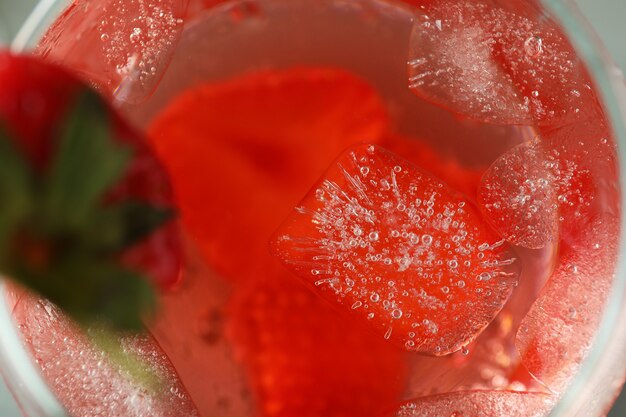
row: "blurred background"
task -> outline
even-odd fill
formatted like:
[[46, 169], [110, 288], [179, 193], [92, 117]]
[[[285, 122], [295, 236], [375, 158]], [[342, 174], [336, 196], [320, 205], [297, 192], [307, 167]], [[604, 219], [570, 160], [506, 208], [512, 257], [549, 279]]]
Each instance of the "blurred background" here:
[[[613, 56], [616, 63], [622, 70], [626, 70], [626, 26], [624, 22], [626, 18], [626, 0], [570, 0], [578, 5], [583, 12]], [[0, 44], [5, 44], [11, 39], [34, 6], [39, 1], [35, 0], [0, 0]], [[3, 381], [0, 378], [0, 417], [17, 417], [21, 416], [14, 402]], [[609, 417], [626, 417], [626, 391], [621, 395], [612, 411], [610, 412]]]

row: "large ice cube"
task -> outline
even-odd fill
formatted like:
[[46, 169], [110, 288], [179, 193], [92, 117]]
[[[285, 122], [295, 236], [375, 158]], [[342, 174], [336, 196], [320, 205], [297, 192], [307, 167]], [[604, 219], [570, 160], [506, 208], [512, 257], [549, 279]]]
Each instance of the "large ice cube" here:
[[47, 59], [66, 66], [76, 71], [106, 94], [114, 95], [117, 100], [124, 102], [135, 102], [140, 101], [153, 92], [168, 66], [183, 27], [183, 18], [185, 14], [188, 0], [102, 0], [98, 1], [76, 0], [51, 27], [44, 36], [37, 49], [36, 53]]
[[51, 303], [25, 293], [14, 307], [13, 313], [27, 348], [40, 368], [43, 376], [64, 407], [74, 416], [114, 417], [121, 416], [159, 416], [163, 417], [188, 416], [200, 416], [167, 357], [150, 335], [123, 336], [108, 342], [145, 364], [146, 369], [158, 378], [153, 385], [144, 383], [131, 376], [106, 354], [94, 345], [88, 337], [56, 307]]
[[463, 1], [439, 0], [428, 3], [416, 18], [412, 34], [408, 65], [410, 87], [418, 96], [473, 119], [499, 124], [551, 124], [557, 121], [577, 119], [583, 106], [594, 101], [587, 77], [571, 46], [553, 22], [547, 19], [530, 2], [512, 6], [511, 2]]

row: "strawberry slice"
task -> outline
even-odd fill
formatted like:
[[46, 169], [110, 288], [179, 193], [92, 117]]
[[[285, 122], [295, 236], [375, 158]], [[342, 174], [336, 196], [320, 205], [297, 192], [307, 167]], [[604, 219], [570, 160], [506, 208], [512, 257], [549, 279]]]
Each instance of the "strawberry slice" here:
[[255, 275], [259, 260], [267, 258], [267, 240], [299, 198], [337, 154], [351, 144], [364, 141], [377, 142], [387, 127], [388, 121], [384, 105], [371, 87], [360, 79], [341, 70], [326, 68], [293, 68], [255, 73], [218, 83], [202, 85], [184, 93], [172, 102], [153, 122], [150, 128], [150, 136], [172, 177], [184, 225], [198, 243], [206, 260], [224, 275], [231, 278], [243, 275]]
[[230, 333], [238, 356], [247, 367], [261, 417], [354, 417], [379, 417], [383, 411], [399, 401], [405, 387], [408, 369], [405, 354], [344, 317], [338, 316], [332, 308], [285, 272], [279, 269], [261, 281], [254, 282], [235, 297], [231, 305]]
[[[60, 68], [26, 56], [14, 56], [7, 52], [0, 52], [0, 143], [2, 147], [2, 176], [10, 177], [10, 181], [0, 180], [0, 189], [7, 201], [0, 206], [3, 221], [0, 227], [0, 265], [6, 273], [56, 302], [80, 322], [99, 309], [119, 318], [134, 307], [134, 302], [145, 303], [150, 296], [143, 280], [135, 280], [137, 273], [146, 275], [163, 289], [173, 287], [180, 278], [181, 252], [176, 225], [172, 222], [162, 225], [173, 202], [168, 177], [142, 135], [133, 129], [99, 97], [76, 78]], [[123, 309], [114, 304], [126, 299]], [[133, 317], [133, 325], [140, 325], [139, 317]], [[120, 260], [129, 270], [119, 266]]]
[[395, 153], [411, 162], [430, 174], [440, 179], [454, 189], [472, 198], [476, 196], [481, 177], [486, 168], [465, 166], [456, 160], [445, 156], [423, 140], [397, 135], [389, 135], [380, 144], [385, 148]]
[[485, 417], [507, 417], [521, 415], [525, 417], [543, 417], [548, 414], [556, 402], [556, 398], [547, 394], [509, 391], [463, 391], [421, 398], [404, 403], [388, 417], [472, 417], [476, 416]]
[[46, 32], [37, 48], [36, 53], [50, 62], [61, 63], [75, 71], [85, 79], [98, 87], [100, 91], [107, 95], [115, 95], [117, 100], [133, 102], [141, 101], [153, 92], [168, 66], [183, 28], [183, 19], [189, 0], [101, 0], [95, 3], [87, 0], [74, 0], [71, 4]]
[[274, 254], [317, 293], [363, 320], [392, 343], [407, 350], [434, 355], [442, 355], [457, 351], [477, 337], [502, 308], [517, 282], [516, 260], [482, 220], [479, 214], [464, 197], [396, 155], [373, 145], [359, 145], [351, 148], [340, 156], [277, 232], [271, 243]]

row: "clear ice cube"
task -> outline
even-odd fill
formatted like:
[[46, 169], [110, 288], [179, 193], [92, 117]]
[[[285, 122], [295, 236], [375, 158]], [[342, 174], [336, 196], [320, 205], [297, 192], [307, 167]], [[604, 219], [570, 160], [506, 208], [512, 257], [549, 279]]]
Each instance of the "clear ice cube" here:
[[182, 29], [188, 0], [112, 0], [94, 1], [80, 0], [73, 3], [45, 34], [36, 51], [41, 56], [74, 70], [105, 93], [115, 96], [118, 101], [134, 103], [141, 101], [153, 92], [168, 66]]
[[14, 318], [23, 337], [25, 344], [39, 367], [43, 376], [56, 396], [71, 415], [78, 416], [110, 417], [125, 416], [156, 416], [167, 417], [199, 415], [170, 361], [150, 335], [121, 336], [108, 342], [140, 361], [156, 379], [152, 385], [131, 376], [114, 360], [93, 344], [92, 340], [51, 303], [34, 296], [24, 293], [13, 309]]
[[441, 0], [428, 3], [416, 17], [412, 33], [408, 60], [409, 86], [418, 96], [469, 118], [497, 124], [552, 124], [558, 121], [577, 119], [582, 113], [581, 108], [587, 102], [593, 101], [588, 79], [572, 48], [553, 22], [542, 16], [530, 2], [525, 5], [512, 5], [508, 2], [464, 1]]

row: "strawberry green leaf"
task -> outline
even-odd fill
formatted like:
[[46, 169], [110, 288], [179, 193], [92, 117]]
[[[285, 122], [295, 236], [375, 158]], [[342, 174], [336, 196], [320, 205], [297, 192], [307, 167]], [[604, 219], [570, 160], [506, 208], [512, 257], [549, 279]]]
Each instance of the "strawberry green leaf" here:
[[128, 200], [115, 205], [103, 207], [92, 211], [90, 218], [88, 219], [80, 237], [82, 245], [92, 249], [97, 253], [104, 255], [116, 253], [137, 244], [146, 238], [155, 230], [172, 218], [175, 214], [172, 210], [153, 206], [143, 202], [132, 200]]
[[75, 320], [86, 328], [99, 323], [116, 330], [142, 331], [142, 320], [155, 312], [156, 302], [154, 290], [147, 279], [138, 272], [122, 265], [123, 252], [145, 239], [172, 216], [172, 211], [131, 199], [116, 201], [107, 200], [109, 191], [126, 175], [133, 151], [119, 142], [111, 127], [111, 114], [104, 101], [94, 93], [86, 91], [80, 94], [64, 125], [56, 134], [49, 172], [37, 172], [27, 161], [24, 154], [14, 145], [20, 141], [0, 130], [0, 272], [36, 291], [60, 307]]
[[15, 270], [14, 276], [19, 276], [20, 280], [59, 306], [79, 323], [86, 326], [96, 323], [103, 323], [119, 330], [139, 331], [143, 329], [142, 318], [154, 313], [156, 304], [154, 292], [149, 283], [137, 273], [119, 266], [112, 262], [106, 263], [93, 258], [89, 255], [75, 251], [47, 270], [40, 272], [27, 265], [23, 265]]
[[104, 102], [93, 92], [84, 92], [79, 98], [63, 132], [56, 157], [52, 162], [52, 167], [46, 188], [47, 192], [45, 206], [53, 226], [81, 228], [92, 209], [101, 202], [104, 192], [120, 179], [131, 157], [131, 150], [122, 146], [111, 139], [110, 122]]
[[13, 143], [8, 137], [4, 130], [0, 126], [0, 241], [0, 257], [5, 256], [9, 242], [9, 238], [17, 224], [21, 223], [28, 215], [33, 206], [34, 183], [31, 171], [24, 159], [15, 147]]

